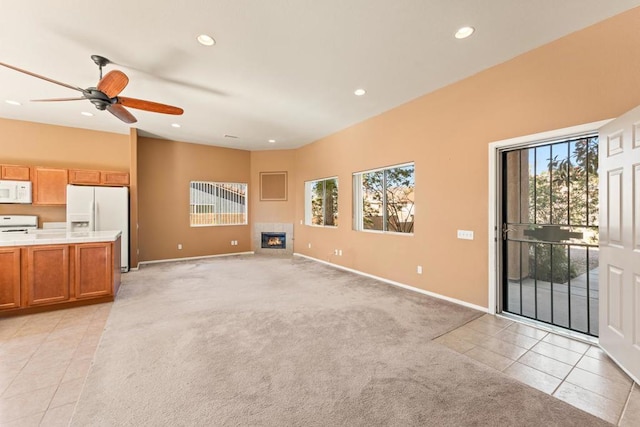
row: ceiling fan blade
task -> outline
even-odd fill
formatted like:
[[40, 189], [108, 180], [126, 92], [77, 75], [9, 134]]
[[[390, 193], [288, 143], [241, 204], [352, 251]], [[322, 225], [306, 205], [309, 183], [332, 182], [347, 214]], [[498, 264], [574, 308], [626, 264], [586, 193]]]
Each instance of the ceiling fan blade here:
[[121, 105], [117, 104], [111, 104], [106, 107], [107, 110], [122, 121], [129, 124], [137, 122], [137, 119], [127, 110]]
[[69, 101], [84, 100], [87, 98], [83, 97], [77, 97], [75, 98], [57, 98], [45, 99], [41, 99], [31, 100], [31, 102], [40, 102]]
[[179, 115], [183, 114], [184, 110], [181, 108], [173, 106], [149, 101], [132, 98], [122, 97], [117, 97], [117, 104], [121, 104], [127, 107], [148, 111], [166, 114]]
[[51, 79], [22, 69], [0, 62], [0, 66], [3, 66], [25, 74], [47, 81], [62, 86], [75, 90], [85, 93], [85, 90], [68, 84]]
[[122, 72], [117, 70], [112, 70], [105, 75], [98, 83], [97, 88], [99, 90], [105, 94], [110, 98], [116, 97], [127, 85], [129, 81], [128, 77]]

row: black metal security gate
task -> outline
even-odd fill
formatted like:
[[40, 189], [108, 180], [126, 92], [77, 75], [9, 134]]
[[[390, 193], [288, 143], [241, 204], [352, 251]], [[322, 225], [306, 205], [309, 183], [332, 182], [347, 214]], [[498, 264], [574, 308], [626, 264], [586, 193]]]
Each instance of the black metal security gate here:
[[529, 318], [593, 336], [598, 336], [598, 142], [597, 134], [511, 150], [502, 152], [502, 283], [502, 311]]

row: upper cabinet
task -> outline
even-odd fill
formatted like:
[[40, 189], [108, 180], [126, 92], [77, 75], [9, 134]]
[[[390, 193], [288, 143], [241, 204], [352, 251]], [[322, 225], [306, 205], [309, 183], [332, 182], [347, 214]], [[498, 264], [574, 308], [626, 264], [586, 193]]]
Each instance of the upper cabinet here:
[[69, 169], [25, 166], [21, 165], [4, 165], [0, 166], [0, 180], [27, 181], [31, 180], [33, 184], [33, 194], [32, 201], [33, 205], [46, 205], [53, 206], [66, 204], [66, 184], [101, 186], [130, 186], [130, 176], [128, 172], [78, 169]]
[[104, 171], [92, 170], [85, 170], [71, 169], [69, 172], [69, 184], [90, 185], [119, 186], [129, 186], [129, 174], [126, 172]]
[[0, 179], [7, 180], [26, 181], [30, 180], [30, 166], [12, 165], [0, 165]]
[[123, 172], [101, 172], [101, 184], [104, 185], [129, 186], [129, 173]]
[[98, 185], [100, 184], [100, 171], [90, 170], [80, 170], [71, 169], [69, 172], [69, 183], [72, 184]]
[[68, 173], [67, 169], [61, 169], [38, 167], [33, 168], [33, 205], [66, 205], [66, 186], [68, 183]]

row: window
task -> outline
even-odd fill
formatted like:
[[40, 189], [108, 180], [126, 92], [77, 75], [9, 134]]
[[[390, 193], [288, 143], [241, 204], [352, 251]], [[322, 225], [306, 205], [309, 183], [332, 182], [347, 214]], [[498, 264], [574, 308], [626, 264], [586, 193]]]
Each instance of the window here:
[[387, 168], [355, 173], [354, 178], [354, 230], [373, 230], [385, 232], [404, 233], [413, 233], [414, 227], [414, 216], [415, 212], [414, 201], [415, 180], [414, 175], [414, 164], [410, 163]]
[[197, 181], [190, 181], [190, 226], [194, 227], [201, 226], [232, 225], [242, 225], [247, 224], [247, 184], [241, 183], [229, 183]]
[[306, 225], [329, 226], [338, 226], [338, 178], [328, 178], [328, 179], [305, 182], [305, 201]]

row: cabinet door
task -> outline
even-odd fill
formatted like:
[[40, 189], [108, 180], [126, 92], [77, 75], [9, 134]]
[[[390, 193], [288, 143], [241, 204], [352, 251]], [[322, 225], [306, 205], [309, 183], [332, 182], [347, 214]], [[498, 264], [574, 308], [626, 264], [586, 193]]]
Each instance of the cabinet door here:
[[21, 277], [20, 258], [20, 248], [14, 248], [0, 247], [0, 310], [18, 308], [20, 307], [20, 281]]
[[69, 300], [69, 245], [45, 245], [43, 246], [31, 246], [27, 248], [27, 300], [29, 306], [48, 304]]
[[68, 173], [66, 169], [59, 169], [36, 167], [34, 171], [33, 205], [66, 205], [66, 186], [68, 183]]
[[112, 293], [112, 243], [91, 243], [89, 244], [78, 244], [75, 248], [75, 294], [77, 299], [111, 295]]
[[30, 167], [26, 166], [10, 165], [2, 165], [0, 168], [0, 179], [9, 180], [26, 181], [30, 181]]
[[125, 172], [114, 172], [103, 171], [101, 174], [101, 184], [106, 185], [125, 186], [129, 186], [129, 173]]
[[94, 170], [69, 170], [69, 184], [74, 184], [99, 185], [101, 180], [101, 172]]

